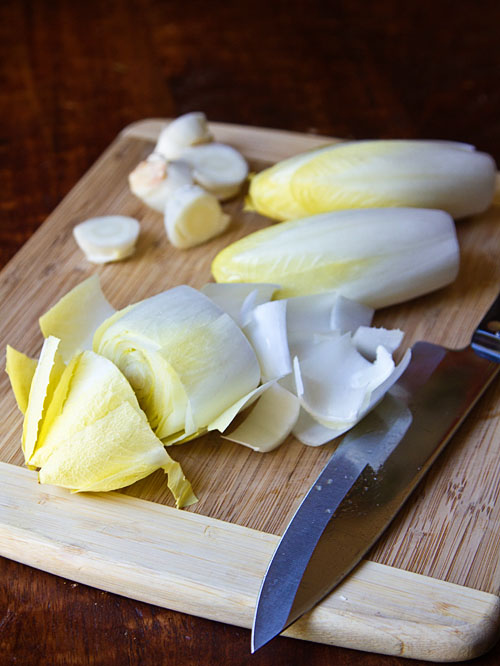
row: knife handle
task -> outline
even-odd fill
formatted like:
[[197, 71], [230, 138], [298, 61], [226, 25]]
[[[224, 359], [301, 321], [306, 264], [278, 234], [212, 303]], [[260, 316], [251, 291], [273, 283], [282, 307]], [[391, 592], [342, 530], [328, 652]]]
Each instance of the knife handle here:
[[493, 361], [500, 363], [500, 293], [488, 311], [479, 324], [472, 337], [471, 347], [478, 355]]

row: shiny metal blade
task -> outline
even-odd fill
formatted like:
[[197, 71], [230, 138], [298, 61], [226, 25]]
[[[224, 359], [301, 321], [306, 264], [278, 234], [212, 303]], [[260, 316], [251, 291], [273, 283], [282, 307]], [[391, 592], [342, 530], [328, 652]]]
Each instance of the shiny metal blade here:
[[412, 360], [406, 371], [380, 404], [344, 438], [302, 502], [283, 535], [270, 563], [262, 584], [257, 604], [252, 632], [252, 653], [280, 633], [317, 603], [350, 572], [386, 528], [500, 368], [500, 364], [479, 356], [470, 347], [455, 352], [426, 342], [420, 342], [413, 346]]

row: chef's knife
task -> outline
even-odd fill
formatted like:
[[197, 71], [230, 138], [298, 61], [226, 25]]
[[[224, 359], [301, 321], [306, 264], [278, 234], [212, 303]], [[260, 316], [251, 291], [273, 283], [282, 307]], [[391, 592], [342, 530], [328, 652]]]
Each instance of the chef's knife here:
[[303, 500], [285, 531], [270, 562], [259, 593], [252, 631], [252, 653], [283, 631], [324, 597], [348, 574], [383, 532], [489, 384], [500, 370], [500, 294], [473, 334], [470, 346], [460, 350], [451, 350], [426, 342], [417, 342], [412, 349], [412, 360], [403, 375], [377, 407], [344, 438]]

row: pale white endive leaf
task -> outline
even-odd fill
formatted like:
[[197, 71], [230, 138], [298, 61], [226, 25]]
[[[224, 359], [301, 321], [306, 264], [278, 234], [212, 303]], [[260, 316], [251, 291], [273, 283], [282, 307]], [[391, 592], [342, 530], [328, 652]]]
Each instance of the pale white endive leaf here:
[[248, 322], [243, 329], [254, 349], [260, 364], [261, 376], [264, 381], [281, 377], [290, 373], [292, 369], [292, 364], [288, 347], [286, 311], [288, 301], [280, 300], [262, 304], [253, 309], [249, 315]]
[[224, 438], [249, 447], [256, 451], [263, 452], [270, 451], [281, 445], [291, 432], [297, 420], [300, 408], [300, 403], [298, 398], [277, 383], [270, 386], [258, 400], [250, 413], [242, 423], [231, 432], [223, 436]]
[[411, 359], [411, 350], [407, 349], [402, 359], [395, 367], [389, 376], [369, 394], [365, 403], [354, 420], [347, 422], [338, 422], [331, 428], [323, 422], [318, 421], [313, 415], [302, 407], [296, 424], [293, 430], [293, 435], [303, 443], [310, 446], [319, 446], [344, 434], [360, 421], [382, 400], [385, 395], [399, 379], [408, 366]]
[[278, 289], [279, 285], [271, 284], [231, 283], [216, 283], [212, 282], [206, 284], [201, 288], [201, 292], [209, 298], [236, 321], [241, 324], [243, 323], [242, 318], [243, 310], [246, 312], [263, 303], [270, 301], [275, 291]]
[[374, 360], [377, 348], [380, 344], [392, 354], [400, 345], [404, 335], [403, 331], [396, 329], [389, 329], [364, 326], [359, 326], [355, 331], [353, 335], [353, 342], [360, 353], [370, 360]]
[[325, 341], [316, 346], [307, 359], [299, 362], [296, 356], [294, 360], [294, 370], [298, 396], [303, 407], [317, 420], [331, 427], [340, 422], [350, 422], [354, 421], [363, 404], [366, 392], [363, 388], [350, 386], [350, 380], [353, 366], [359, 361], [348, 344], [349, 338], [339, 339], [331, 342]]
[[362, 325], [369, 325], [373, 317], [373, 309], [355, 302], [334, 291], [295, 297], [286, 299], [287, 307], [287, 324], [288, 342], [291, 355], [301, 357], [309, 347], [322, 339], [351, 331]]
[[292, 434], [301, 442], [309, 446], [320, 446], [342, 435], [354, 426], [352, 423], [345, 424], [343, 427], [329, 428], [320, 423], [316, 420], [305, 410], [301, 408], [298, 419], [293, 429]]
[[210, 423], [207, 428], [208, 431], [217, 430], [220, 432], [224, 432], [238, 414], [255, 403], [258, 398], [270, 388], [275, 382], [275, 379], [262, 384], [238, 400]]
[[317, 420], [328, 427], [336, 427], [355, 422], [361, 411], [367, 403], [372, 392], [388, 378], [393, 371], [394, 363], [391, 356], [383, 347], [379, 347], [376, 361], [372, 363], [365, 359], [356, 349], [349, 333], [332, 340], [325, 340], [315, 346], [306, 359], [293, 361], [297, 387], [297, 392], [303, 407]]

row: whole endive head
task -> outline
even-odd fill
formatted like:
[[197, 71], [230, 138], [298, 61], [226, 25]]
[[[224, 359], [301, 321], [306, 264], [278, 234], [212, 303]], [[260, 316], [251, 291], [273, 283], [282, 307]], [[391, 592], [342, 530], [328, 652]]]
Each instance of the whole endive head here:
[[379, 308], [407, 300], [445, 286], [455, 279], [459, 265], [459, 250], [453, 218], [443, 211], [411, 208], [383, 208], [379, 209], [360, 209], [332, 212], [277, 224], [249, 235], [223, 249], [215, 258], [212, 265], [213, 276], [217, 282], [258, 282], [279, 284], [280, 288], [274, 296], [279, 298], [335, 290], [347, 297], [374, 308]]
[[367, 140], [335, 144], [289, 158], [257, 174], [251, 181], [247, 207], [273, 219], [288, 220], [335, 210], [382, 207], [418, 207], [444, 210], [456, 219], [482, 212], [491, 204], [495, 190], [496, 166], [491, 156], [467, 144], [448, 141], [404, 140]]

